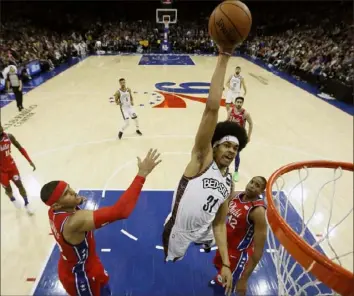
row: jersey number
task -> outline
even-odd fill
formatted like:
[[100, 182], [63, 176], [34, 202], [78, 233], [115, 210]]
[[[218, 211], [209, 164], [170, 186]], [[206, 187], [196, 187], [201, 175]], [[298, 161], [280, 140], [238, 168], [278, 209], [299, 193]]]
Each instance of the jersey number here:
[[5, 156], [8, 157], [10, 154], [10, 150], [6, 150], [5, 152]]
[[207, 199], [207, 203], [203, 205], [203, 210], [210, 213], [212, 212], [212, 210], [218, 201], [220, 199], [215, 199], [214, 197], [210, 195]]
[[231, 215], [230, 215], [228, 220], [229, 224], [232, 228], [232, 229], [236, 229], [235, 228], [237, 225], [237, 219]]

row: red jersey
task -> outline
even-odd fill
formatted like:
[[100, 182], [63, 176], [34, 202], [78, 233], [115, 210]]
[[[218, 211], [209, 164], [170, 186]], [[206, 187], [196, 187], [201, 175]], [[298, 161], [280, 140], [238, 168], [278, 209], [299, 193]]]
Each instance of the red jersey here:
[[[48, 212], [51, 229], [61, 253], [58, 265], [58, 271], [59, 277], [64, 286], [76, 283], [79, 279], [81, 281], [86, 279], [88, 281], [93, 279], [97, 282], [104, 283], [108, 281], [108, 277], [99, 258], [96, 253], [96, 246], [93, 231], [86, 232], [85, 239], [79, 245], [72, 245], [66, 241], [62, 233], [64, 225], [68, 218], [75, 213], [71, 212], [55, 211], [50, 208]], [[76, 210], [81, 210], [78, 206]], [[87, 286], [91, 286], [90, 285], [87, 281]]]
[[229, 121], [235, 122], [239, 124], [240, 126], [245, 127], [246, 121], [246, 110], [242, 108], [241, 109], [240, 111], [237, 111], [236, 107], [234, 105], [231, 110], [230, 116], [229, 117]]
[[236, 251], [240, 252], [253, 247], [254, 226], [252, 222], [253, 221], [249, 221], [249, 215], [252, 210], [256, 207], [262, 206], [262, 207], [266, 208], [265, 202], [263, 198], [259, 198], [258, 200], [254, 201], [243, 201], [244, 191], [231, 200], [229, 207], [228, 220], [226, 225], [227, 229], [227, 238], [230, 252]]
[[15, 166], [15, 162], [12, 157], [11, 154], [11, 141], [8, 135], [9, 134], [3, 133], [1, 138], [0, 141], [0, 171], [6, 171], [10, 170]]

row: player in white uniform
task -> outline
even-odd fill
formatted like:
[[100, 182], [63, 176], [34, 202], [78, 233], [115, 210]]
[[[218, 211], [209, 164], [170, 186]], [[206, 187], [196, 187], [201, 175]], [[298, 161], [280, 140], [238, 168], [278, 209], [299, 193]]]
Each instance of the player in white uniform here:
[[126, 88], [126, 82], [124, 78], [119, 79], [120, 86], [121, 88], [116, 92], [114, 96], [115, 98], [116, 104], [120, 106], [121, 112], [124, 120], [124, 124], [120, 131], [118, 135], [119, 139], [121, 139], [124, 131], [129, 125], [129, 120], [130, 118], [134, 120], [135, 122], [136, 128], [136, 132], [138, 135], [142, 135], [142, 134], [139, 129], [139, 124], [136, 112], [135, 113], [133, 98], [130, 88]]
[[235, 73], [230, 76], [226, 84], [226, 86], [228, 89], [226, 96], [225, 104], [226, 104], [227, 113], [229, 113], [229, 110], [231, 106], [236, 98], [241, 96], [241, 88], [243, 88], [244, 92], [243, 96], [245, 96], [247, 92], [247, 91], [244, 79], [240, 74], [241, 72], [241, 67], [237, 66], [235, 70]]
[[230, 295], [232, 286], [232, 278], [228, 255], [225, 220], [228, 212], [228, 205], [232, 188], [232, 178], [228, 171], [228, 167], [235, 158], [237, 153], [245, 147], [247, 142], [247, 134], [245, 129], [236, 123], [228, 121], [217, 123], [220, 103], [222, 95], [226, 69], [230, 54], [221, 52], [212, 79], [208, 98], [195, 140], [191, 155], [191, 159], [187, 166], [174, 194], [171, 211], [165, 222], [163, 234], [163, 241], [165, 256], [165, 261], [176, 261], [182, 259], [191, 243], [207, 244], [209, 248], [215, 241], [222, 257], [223, 266], [222, 270], [223, 282], [226, 286], [226, 292]]

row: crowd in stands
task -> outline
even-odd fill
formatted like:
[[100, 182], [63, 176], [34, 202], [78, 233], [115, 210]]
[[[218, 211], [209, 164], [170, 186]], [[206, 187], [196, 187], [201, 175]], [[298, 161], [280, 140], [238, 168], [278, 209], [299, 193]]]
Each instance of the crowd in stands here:
[[[280, 17], [276, 10], [273, 14], [263, 13], [257, 19], [257, 23], [253, 25], [253, 31], [240, 50], [252, 56], [257, 57], [272, 65], [290, 73], [295, 76], [301, 73], [309, 73], [320, 78], [335, 78], [347, 84], [352, 84], [354, 79], [354, 53], [353, 38], [350, 11], [337, 2], [336, 13], [330, 12], [331, 6], [324, 8], [319, 7], [315, 14], [304, 9], [300, 12], [289, 10], [292, 15], [287, 14]], [[28, 20], [10, 19], [1, 24], [0, 61], [0, 70], [11, 64], [20, 65], [34, 59], [39, 59], [42, 66], [49, 70], [68, 60], [73, 56], [84, 56], [97, 50], [125, 52], [158, 52], [164, 25], [158, 24], [153, 20], [130, 21], [122, 19], [89, 21], [85, 26], [79, 27], [69, 14], [61, 17], [61, 21], [67, 20], [65, 31], [48, 26], [39, 26]], [[216, 49], [207, 32], [207, 17], [203, 16], [192, 21], [181, 19], [176, 24], [170, 25], [169, 40], [172, 46], [172, 51], [178, 53], [214, 53]]]

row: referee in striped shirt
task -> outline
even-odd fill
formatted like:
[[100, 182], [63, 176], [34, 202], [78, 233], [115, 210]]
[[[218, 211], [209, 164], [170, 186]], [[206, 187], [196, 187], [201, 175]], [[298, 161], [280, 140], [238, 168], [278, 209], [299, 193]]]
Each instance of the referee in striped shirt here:
[[7, 87], [8, 91], [11, 87], [12, 89], [16, 99], [17, 106], [20, 112], [24, 108], [22, 104], [23, 104], [23, 100], [22, 85], [23, 87], [22, 81], [20, 77], [17, 73], [16, 68], [12, 66], [10, 66], [10, 69], [7, 75]]

